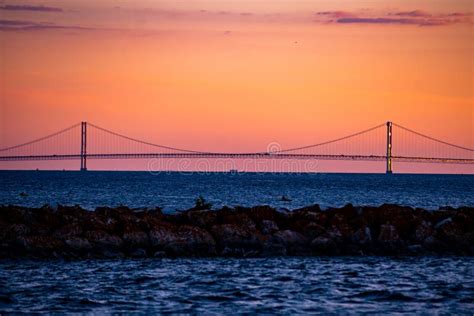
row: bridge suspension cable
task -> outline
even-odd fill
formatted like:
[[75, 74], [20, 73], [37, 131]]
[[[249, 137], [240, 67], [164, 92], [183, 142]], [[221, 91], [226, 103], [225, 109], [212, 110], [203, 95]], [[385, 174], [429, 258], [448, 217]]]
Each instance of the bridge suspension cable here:
[[300, 150], [317, 147], [334, 143], [344, 140], [370, 132], [379, 128], [384, 127], [386, 123], [381, 124], [368, 129], [355, 133], [342, 137], [336, 139], [315, 144], [311, 145], [304, 146], [291, 148], [277, 151], [277, 153], [281, 153]]
[[391, 123], [395, 126], [404, 130], [412, 133], [424, 138], [440, 143], [446, 145], [456, 148], [469, 151], [474, 152], [474, 149], [465, 147], [451, 143], [441, 140], [437, 139], [421, 133], [405, 127], [395, 123]]
[[52, 138], [66, 132], [75, 128], [82, 124], [80, 123], [76, 123], [76, 124], [51, 134], [20, 144], [4, 148], [1, 148], [0, 151], [5, 151], [14, 149], [22, 147], [36, 143]]
[[151, 146], [164, 149], [172, 150], [189, 153], [195, 153], [204, 154], [209, 152], [207, 152], [197, 151], [178, 148], [162, 145], [149, 142], [140, 140], [138, 139], [123, 135], [101, 127], [91, 123], [87, 124], [92, 127], [107, 133], [121, 138], [124, 139], [142, 144]]

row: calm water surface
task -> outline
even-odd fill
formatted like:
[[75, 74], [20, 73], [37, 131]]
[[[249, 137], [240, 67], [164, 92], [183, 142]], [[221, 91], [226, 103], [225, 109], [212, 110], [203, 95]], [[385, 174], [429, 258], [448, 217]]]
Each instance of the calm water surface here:
[[[395, 203], [431, 209], [436, 209], [440, 206], [474, 206], [474, 175], [410, 175], [396, 174], [392, 175], [378, 174], [286, 174], [242, 173], [237, 174], [223, 173], [166, 173], [152, 174], [145, 172], [66, 172], [0, 171], [0, 204], [15, 204], [38, 207], [47, 203], [52, 205], [61, 204], [72, 205], [77, 204], [90, 209], [103, 205], [114, 206], [121, 204], [133, 207], [151, 207], [160, 206], [169, 211], [191, 208], [199, 194], [213, 203], [215, 207], [242, 205], [250, 206], [260, 204], [264, 204], [291, 209], [317, 203], [324, 207], [341, 206], [347, 203], [358, 205], [378, 205], [384, 203]], [[281, 202], [282, 195], [292, 198], [291, 202]]]
[[52, 313], [77, 312], [110, 313], [140, 311], [144, 312], [209, 313], [303, 313], [330, 312], [334, 313], [361, 312], [391, 313], [398, 312], [431, 314], [436, 313], [472, 314], [474, 310], [474, 258], [386, 258], [366, 257], [362, 258], [282, 258], [260, 259], [167, 259], [62, 262], [58, 261], [0, 261], [0, 312], [48, 312]]

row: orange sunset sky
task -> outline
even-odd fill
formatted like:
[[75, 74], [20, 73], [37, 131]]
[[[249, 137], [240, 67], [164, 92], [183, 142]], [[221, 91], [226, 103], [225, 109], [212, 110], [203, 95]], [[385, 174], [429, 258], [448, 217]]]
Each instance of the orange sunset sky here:
[[[346, 135], [390, 120], [424, 133], [465, 147], [474, 148], [473, 124], [474, 58], [474, 1], [423, 0], [373, 1], [350, 0], [316, 1], [287, 0], [193, 1], [159, 0], [111, 1], [67, 0], [21, 1], [0, 1], [0, 149], [51, 133], [81, 121], [87, 121], [130, 136], [161, 144], [196, 150], [241, 152], [264, 151], [269, 143], [276, 142], [284, 148], [306, 145]], [[351, 163], [321, 162], [317, 171], [384, 171], [384, 163]], [[424, 166], [405, 164], [397, 170], [408, 172], [454, 172], [472, 173], [472, 166]], [[145, 169], [148, 163], [137, 161], [91, 162], [90, 168]], [[56, 167], [50, 163], [0, 163], [2, 169]], [[57, 163], [60, 167], [77, 169], [78, 161]]]

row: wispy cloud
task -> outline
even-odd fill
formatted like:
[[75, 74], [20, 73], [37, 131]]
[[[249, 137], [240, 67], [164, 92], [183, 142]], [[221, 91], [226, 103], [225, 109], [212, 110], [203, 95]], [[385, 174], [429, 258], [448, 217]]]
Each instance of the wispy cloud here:
[[418, 19], [396, 18], [342, 18], [337, 20], [337, 23], [346, 24], [356, 23], [363, 24], [396, 24], [409, 25], [430, 26], [434, 26], [445, 25], [454, 23], [454, 22], [441, 19]]
[[343, 11], [319, 11], [321, 12], [316, 12], [316, 15], [325, 17], [338, 18], [354, 17], [354, 14], [349, 12]]
[[327, 19], [323, 19], [321, 22], [341, 24], [392, 24], [405, 25], [428, 26], [437, 26], [450, 25], [460, 23], [471, 23], [470, 17], [471, 13], [459, 13], [437, 14], [433, 14], [419, 10], [413, 10], [411, 11], [389, 12], [376, 14], [372, 12], [361, 12], [329, 11], [323, 11], [315, 13], [318, 16], [327, 17]]
[[46, 30], [50, 29], [67, 30], [93, 30], [93, 28], [83, 27], [84, 26], [65, 25], [43, 22], [37, 22], [17, 20], [0, 20], [0, 31], [23, 31]]
[[[244, 11], [215, 11], [199, 10], [193, 11], [179, 10], [135, 9], [128, 10], [116, 8], [112, 12], [102, 13], [110, 15], [99, 15], [94, 23], [83, 21], [78, 15], [76, 25], [69, 25], [65, 22], [39, 22], [32, 18], [27, 18], [23, 20], [13, 18], [0, 20], [0, 31], [30, 31], [53, 30], [94, 30], [108, 32], [121, 32], [125, 34], [139, 33], [154, 34], [162, 34], [169, 31], [169, 22], [188, 26], [203, 23], [215, 23], [216, 30], [221, 34], [228, 35], [233, 34], [229, 28], [235, 24], [272, 23], [280, 24], [285, 23], [313, 23], [343, 25], [358, 24], [377, 25], [441, 26], [465, 23], [472, 24], [472, 12], [433, 13], [417, 10], [377, 12], [373, 10], [344, 11], [339, 10], [312, 12], [286, 13], [264, 13]], [[2, 5], [0, 10], [21, 10], [45, 12], [59, 12], [63, 9], [43, 6], [21, 5]], [[127, 14], [144, 24], [143, 30], [137, 27], [130, 28], [120, 23]], [[121, 10], [119, 17], [116, 21], [112, 18], [117, 14], [115, 10]], [[219, 31], [221, 24], [225, 22], [225, 27]]]
[[40, 5], [2, 5], [4, 6], [0, 6], [0, 10], [19, 11], [30, 11], [49, 12], [61, 12], [64, 10], [61, 8], [55, 7], [51, 7]]
[[411, 11], [405, 11], [392, 13], [392, 14], [397, 16], [412, 17], [431, 17], [432, 15], [423, 11], [419, 10], [415, 10]]

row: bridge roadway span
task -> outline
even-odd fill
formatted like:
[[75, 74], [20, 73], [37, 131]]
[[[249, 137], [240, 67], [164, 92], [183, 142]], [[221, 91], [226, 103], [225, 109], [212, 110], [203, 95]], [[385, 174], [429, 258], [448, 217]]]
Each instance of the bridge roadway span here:
[[[289, 159], [310, 160], [314, 159], [327, 160], [375, 161], [384, 161], [388, 158], [384, 155], [358, 155], [300, 154], [292, 154], [280, 153], [276, 154], [268, 153], [206, 153], [120, 153], [98, 154], [88, 154], [84, 155], [78, 154], [54, 155], [33, 155], [11, 156], [0, 156], [0, 161], [50, 160], [80, 160], [81, 158], [92, 159], [149, 159], [153, 158], [172, 159], [182, 158], [197, 159], [201, 158], [214, 159]], [[474, 159], [459, 158], [420, 157], [398, 156], [391, 156], [392, 159], [402, 162], [435, 163], [472, 164], [474, 164]]]

